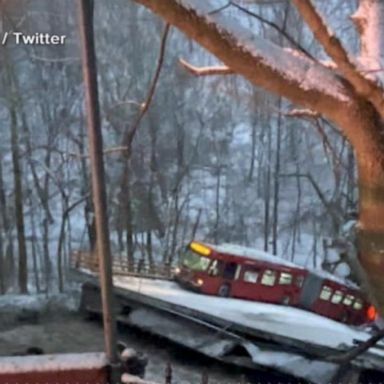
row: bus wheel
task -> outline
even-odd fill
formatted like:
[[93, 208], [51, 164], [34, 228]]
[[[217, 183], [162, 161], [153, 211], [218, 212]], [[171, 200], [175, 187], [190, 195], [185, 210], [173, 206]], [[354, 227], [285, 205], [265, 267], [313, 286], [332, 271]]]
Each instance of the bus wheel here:
[[229, 297], [230, 289], [230, 288], [229, 284], [222, 284], [219, 289], [218, 292], [218, 296], [223, 297]]

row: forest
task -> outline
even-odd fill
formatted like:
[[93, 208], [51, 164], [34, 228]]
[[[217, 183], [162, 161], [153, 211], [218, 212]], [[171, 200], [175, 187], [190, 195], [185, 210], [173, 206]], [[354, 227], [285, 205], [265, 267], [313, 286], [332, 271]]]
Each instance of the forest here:
[[[358, 193], [355, 155], [347, 136], [330, 119], [312, 111], [300, 109], [282, 96], [272, 94], [230, 71], [221, 71], [216, 58], [191, 39], [142, 6], [127, 0], [103, 1], [95, 1], [95, 33], [99, 90], [107, 186], [108, 214], [113, 256], [131, 262], [142, 260], [149, 264], [174, 264], [186, 243], [195, 238], [216, 244], [233, 243], [261, 249], [308, 267], [325, 270], [355, 279], [354, 271], [347, 265], [348, 244], [357, 218]], [[15, 36], [45, 34], [65, 36], [62, 44], [26, 44], [10, 37], [1, 47], [1, 96], [0, 111], [2, 139], [0, 145], [0, 293], [65, 291], [71, 252], [78, 250], [93, 250], [95, 246], [95, 229], [90, 180], [76, 2], [72, 0], [2, 0], [1, 33], [21, 33]], [[317, 59], [325, 68], [333, 66], [291, 1], [213, 1], [209, 12], [213, 15], [227, 14], [238, 24], [277, 46]], [[358, 35], [348, 18], [356, 9], [356, 1], [317, 1], [316, 5], [349, 50], [355, 52], [358, 48]], [[199, 76], [196, 65], [212, 68], [210, 76]]]

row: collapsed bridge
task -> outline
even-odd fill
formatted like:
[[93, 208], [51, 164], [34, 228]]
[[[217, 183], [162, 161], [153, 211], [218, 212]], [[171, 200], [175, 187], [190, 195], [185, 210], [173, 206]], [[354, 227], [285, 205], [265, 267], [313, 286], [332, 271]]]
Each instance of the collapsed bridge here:
[[[346, 325], [310, 312], [285, 306], [203, 295], [182, 289], [171, 280], [169, 271], [162, 273], [153, 271], [143, 278], [137, 273], [114, 269], [120, 273], [114, 277], [115, 309], [118, 322], [139, 328], [220, 361], [254, 369], [270, 369], [315, 383], [330, 382], [339, 369], [339, 364], [330, 361], [329, 357], [342, 357], [348, 351], [369, 339], [372, 335], [365, 329]], [[72, 275], [83, 283], [81, 309], [88, 313], [101, 313], [100, 289], [97, 274], [83, 262], [78, 263], [72, 267]], [[373, 369], [384, 373], [384, 343], [379, 343], [354, 359], [351, 364], [358, 378], [358, 372]]]

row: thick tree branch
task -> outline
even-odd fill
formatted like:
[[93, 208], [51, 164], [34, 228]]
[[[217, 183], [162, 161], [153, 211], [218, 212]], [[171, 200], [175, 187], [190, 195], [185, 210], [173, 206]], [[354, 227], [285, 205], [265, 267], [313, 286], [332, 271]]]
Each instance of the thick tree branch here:
[[384, 98], [383, 89], [374, 81], [365, 77], [359, 70], [344, 48], [339, 39], [329, 29], [322, 17], [317, 11], [310, 0], [292, 0], [298, 10], [316, 38], [344, 76], [353, 86], [359, 95], [365, 97], [374, 105], [381, 116], [384, 117]]
[[165, 1], [151, 0], [133, 0], [148, 8], [204, 47], [222, 61], [225, 65], [244, 77], [254, 84], [287, 98], [294, 102], [311, 109], [317, 110], [332, 119], [340, 115], [340, 109], [350, 102], [352, 96], [349, 90], [334, 72], [303, 56], [277, 46], [259, 37], [255, 37], [250, 31], [239, 26], [235, 26], [220, 13], [210, 14], [213, 9], [208, 0], [169, 0]]

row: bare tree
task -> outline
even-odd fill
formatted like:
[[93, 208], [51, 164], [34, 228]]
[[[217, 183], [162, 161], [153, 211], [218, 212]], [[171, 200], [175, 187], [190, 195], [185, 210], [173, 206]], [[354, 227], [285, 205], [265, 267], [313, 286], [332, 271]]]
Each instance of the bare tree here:
[[15, 216], [17, 233], [18, 255], [18, 285], [20, 293], [28, 293], [28, 268], [24, 218], [23, 205], [22, 166], [20, 161], [19, 138], [19, 131], [17, 109], [17, 102], [14, 82], [12, 81], [14, 77], [9, 60], [8, 53], [5, 53], [6, 78], [5, 83], [9, 93], [9, 103], [8, 107], [9, 111], [9, 122], [11, 142], [12, 161], [13, 167], [14, 193]]

